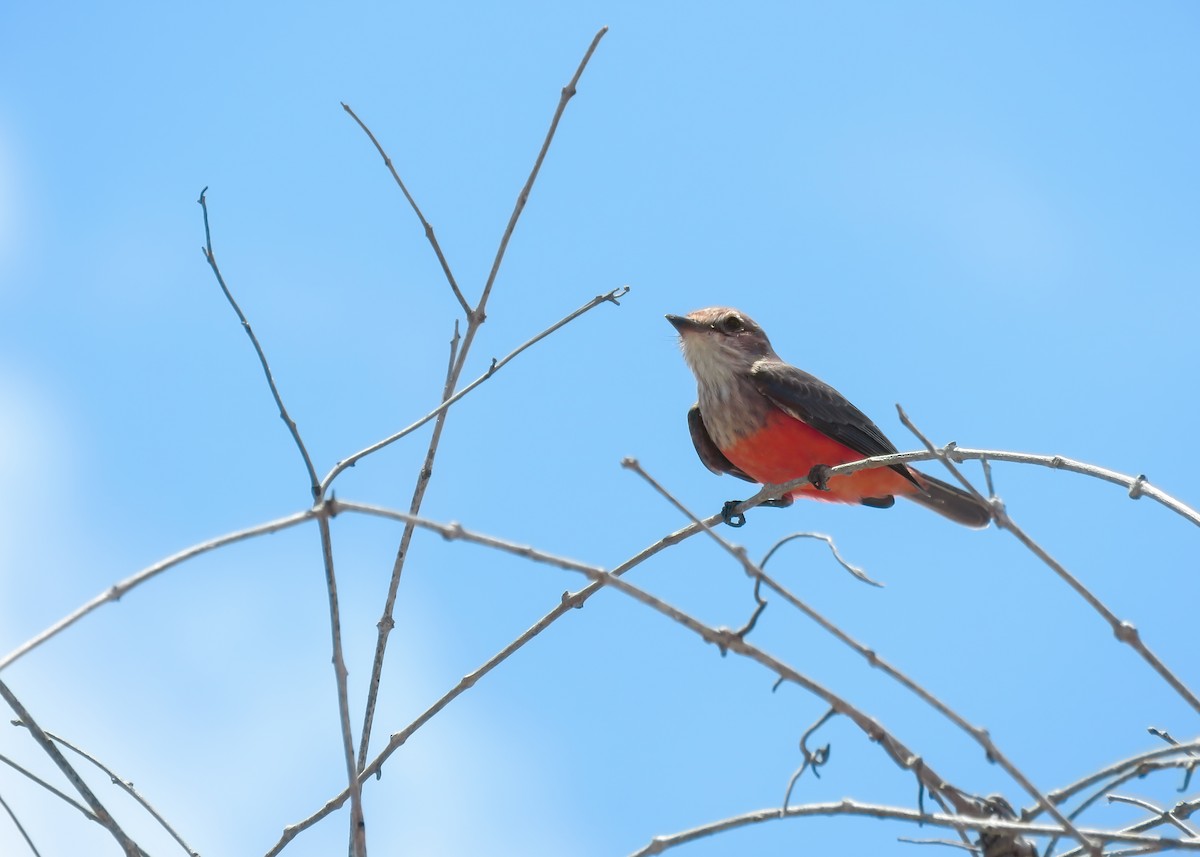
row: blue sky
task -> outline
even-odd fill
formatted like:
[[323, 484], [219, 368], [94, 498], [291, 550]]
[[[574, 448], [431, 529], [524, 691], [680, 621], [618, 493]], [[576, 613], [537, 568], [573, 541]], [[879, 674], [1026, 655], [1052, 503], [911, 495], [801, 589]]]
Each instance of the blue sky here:
[[[207, 186], [217, 259], [270, 357], [282, 393], [321, 472], [435, 405], [457, 306], [418, 225], [371, 146], [338, 104], [347, 101], [373, 129], [433, 224], [461, 285], [474, 300], [559, 96], [596, 29], [610, 26], [566, 115], [508, 252], [466, 378], [596, 294], [631, 286], [620, 307], [602, 306], [522, 356], [451, 412], [424, 514], [610, 568], [684, 522], [619, 462], [632, 455], [698, 513], [748, 491], [703, 469], [689, 445], [684, 415], [696, 392], [663, 314], [731, 303], [760, 320], [781, 354], [847, 393], [903, 449], [916, 447], [894, 415], [897, 401], [939, 443], [1064, 455], [1138, 474], [1196, 506], [1200, 467], [1186, 449], [1195, 424], [1200, 214], [1198, 10], [1191, 4], [732, 4], [264, 5], [214, 3], [199, 9], [157, 4], [67, 9], [9, 3], [0, 13], [0, 461], [0, 650], [6, 652], [118, 580], [183, 547], [304, 508], [308, 482], [244, 335], [203, 260], [199, 190]], [[801, 733], [825, 708], [793, 687], [771, 694], [772, 677], [610, 592], [557, 624], [417, 733], [365, 790], [372, 854], [624, 855], [667, 833], [781, 802]], [[93, 615], [2, 674], [45, 726], [75, 740], [131, 778], [202, 854], [261, 853], [343, 785], [317, 530], [308, 527], [232, 547], [177, 568]], [[906, 503], [886, 512], [808, 503], [755, 513], [733, 537], [756, 557], [794, 530], [825, 531], [887, 588], [871, 591], [836, 569], [820, 544], [793, 544], [771, 569], [827, 615], [978, 724], [1045, 790], [1156, 744], [1146, 726], [1194, 736], [1196, 716], [1111, 635], [1101, 620], [1005, 532], [967, 532]], [[997, 485], [1014, 518], [1108, 603], [1194, 688], [1195, 529], [1176, 516], [1100, 482], [1038, 468], [996, 466]], [[583, 581], [579, 577], [419, 534], [403, 581], [376, 729], [377, 746]], [[872, 713], [962, 788], [1031, 803], [967, 738], [796, 614], [773, 602], [752, 639]], [[356, 728], [399, 526], [342, 516], [333, 526]], [[714, 625], [739, 626], [754, 605], [744, 575], [723, 553], [699, 537], [634, 570], [629, 578]], [[814, 819], [767, 824], [685, 847], [678, 854], [913, 853], [894, 837], [938, 834], [875, 821]], [[915, 803], [913, 783], [842, 719], [821, 731], [834, 750], [821, 779], [802, 779], [792, 800]], [[47, 854], [114, 853], [111, 839], [6, 771], [0, 790]], [[405, 509], [429, 430], [362, 462], [337, 481], [338, 497]], [[160, 833], [95, 777], [100, 793], [154, 854], [172, 852]], [[341, 815], [300, 836], [286, 853], [307, 856], [345, 847]], [[0, 733], [0, 753], [52, 775], [22, 732]], [[1127, 788], [1166, 803], [1177, 799], [1173, 775]], [[0, 818], [0, 852], [21, 853], [12, 828]], [[1095, 817], [1113, 824], [1141, 817], [1121, 806]]]

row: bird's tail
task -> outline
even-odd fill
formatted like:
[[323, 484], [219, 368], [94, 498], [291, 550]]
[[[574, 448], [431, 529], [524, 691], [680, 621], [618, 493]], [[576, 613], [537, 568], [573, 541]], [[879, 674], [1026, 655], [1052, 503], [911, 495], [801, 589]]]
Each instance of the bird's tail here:
[[910, 468], [924, 490], [906, 495], [910, 499], [936, 512], [953, 521], [972, 528], [985, 528], [992, 520], [991, 508], [987, 503], [952, 485]]

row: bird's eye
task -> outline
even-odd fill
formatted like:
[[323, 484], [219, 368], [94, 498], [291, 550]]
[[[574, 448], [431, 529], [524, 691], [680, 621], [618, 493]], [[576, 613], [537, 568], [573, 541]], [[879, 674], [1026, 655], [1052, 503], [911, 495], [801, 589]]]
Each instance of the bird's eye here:
[[728, 315], [718, 323], [718, 327], [724, 332], [728, 334], [734, 334], [746, 329], [743, 321], [738, 315]]

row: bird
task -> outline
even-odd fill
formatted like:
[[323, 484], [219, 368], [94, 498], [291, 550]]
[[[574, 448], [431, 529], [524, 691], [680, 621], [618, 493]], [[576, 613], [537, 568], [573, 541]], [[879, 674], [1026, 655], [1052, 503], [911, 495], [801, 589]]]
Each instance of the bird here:
[[[762, 484], [780, 484], [809, 475], [811, 482], [763, 505], [789, 506], [795, 496], [881, 508], [891, 508], [897, 496], [905, 497], [967, 527], [986, 528], [993, 516], [988, 502], [902, 463], [823, 478], [822, 468], [898, 451], [873, 421], [834, 388], [779, 357], [761, 326], [743, 312], [729, 307], [711, 307], [665, 317], [678, 331], [683, 357], [697, 380], [698, 399], [687, 414], [690, 435], [700, 459], [710, 471]], [[732, 510], [740, 502], [730, 500], [722, 511], [725, 522], [739, 527], [746, 519]]]

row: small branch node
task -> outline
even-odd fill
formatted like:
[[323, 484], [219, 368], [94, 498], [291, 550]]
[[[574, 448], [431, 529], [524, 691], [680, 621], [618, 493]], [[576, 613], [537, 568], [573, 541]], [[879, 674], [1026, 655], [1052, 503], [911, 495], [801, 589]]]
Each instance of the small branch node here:
[[1121, 621], [1114, 626], [1114, 634], [1119, 641], [1132, 645], [1136, 644], [1139, 639], [1139, 635], [1135, 626], [1127, 621]]
[[1128, 494], [1130, 498], [1135, 500], [1143, 496], [1143, 486], [1147, 480], [1146, 474], [1139, 474], [1133, 481], [1129, 489]]

